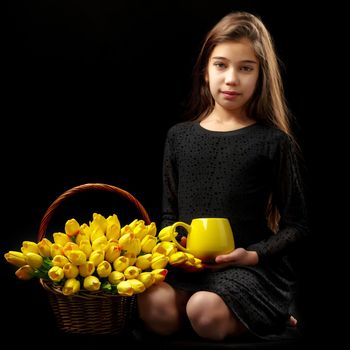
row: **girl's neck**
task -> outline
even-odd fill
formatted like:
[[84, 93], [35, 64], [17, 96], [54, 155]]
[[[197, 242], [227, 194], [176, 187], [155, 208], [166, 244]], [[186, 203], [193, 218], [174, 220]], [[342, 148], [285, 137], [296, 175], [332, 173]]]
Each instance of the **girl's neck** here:
[[248, 117], [242, 113], [232, 113], [225, 111], [218, 111], [214, 109], [209, 115], [200, 122], [200, 125], [206, 129], [213, 131], [231, 131], [235, 130], [254, 124], [256, 121]]

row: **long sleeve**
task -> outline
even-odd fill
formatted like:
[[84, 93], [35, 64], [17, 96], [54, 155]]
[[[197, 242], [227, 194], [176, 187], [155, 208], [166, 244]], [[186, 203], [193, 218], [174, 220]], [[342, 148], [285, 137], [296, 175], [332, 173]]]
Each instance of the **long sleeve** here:
[[274, 179], [273, 202], [277, 205], [280, 215], [279, 227], [277, 233], [262, 241], [251, 245], [247, 249], [256, 251], [262, 259], [286, 253], [288, 250], [292, 249], [307, 236], [309, 231], [307, 215], [307, 207], [300, 168], [300, 163], [298, 160], [296, 147], [289, 137], [284, 137], [277, 149], [274, 159]]
[[162, 205], [162, 209], [161, 228], [172, 224], [178, 220], [177, 188], [178, 186], [178, 173], [176, 165], [176, 160], [174, 148], [174, 142], [175, 144], [174, 136], [170, 129], [166, 138], [163, 157], [163, 190]]

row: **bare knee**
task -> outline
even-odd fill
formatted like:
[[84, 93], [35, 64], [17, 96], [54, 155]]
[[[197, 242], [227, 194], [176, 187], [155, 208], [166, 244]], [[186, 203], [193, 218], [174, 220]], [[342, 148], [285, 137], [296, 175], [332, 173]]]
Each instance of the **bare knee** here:
[[137, 300], [139, 313], [139, 317], [143, 320], [145, 324], [150, 330], [163, 335], [168, 335], [179, 329], [181, 316], [178, 308], [176, 292], [171, 286], [164, 282], [153, 286], [148, 289], [143, 293], [137, 295]]
[[246, 329], [238, 320], [224, 302], [217, 294], [209, 292], [201, 291], [192, 295], [187, 304], [186, 311], [192, 326], [196, 333], [201, 337], [213, 340], [222, 340], [228, 336], [239, 335]]

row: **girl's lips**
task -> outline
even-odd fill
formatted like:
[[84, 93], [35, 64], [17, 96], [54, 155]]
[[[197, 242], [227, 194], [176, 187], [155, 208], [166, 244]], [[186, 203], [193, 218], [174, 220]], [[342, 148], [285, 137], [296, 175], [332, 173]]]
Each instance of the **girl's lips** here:
[[223, 94], [232, 96], [237, 95], [241, 94], [235, 91], [221, 91]]
[[241, 94], [235, 91], [221, 91], [221, 92], [225, 98], [229, 99], [233, 99], [240, 95], [241, 95]]

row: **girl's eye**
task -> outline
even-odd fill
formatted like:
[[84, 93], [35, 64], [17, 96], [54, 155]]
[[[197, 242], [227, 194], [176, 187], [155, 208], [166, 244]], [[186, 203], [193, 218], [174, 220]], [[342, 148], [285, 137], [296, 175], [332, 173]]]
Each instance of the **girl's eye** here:
[[245, 66], [241, 67], [241, 70], [245, 72], [249, 72], [253, 70], [253, 68], [249, 66]]
[[222, 69], [226, 67], [226, 65], [224, 63], [220, 62], [216, 62], [215, 61], [214, 66], [220, 69]]

